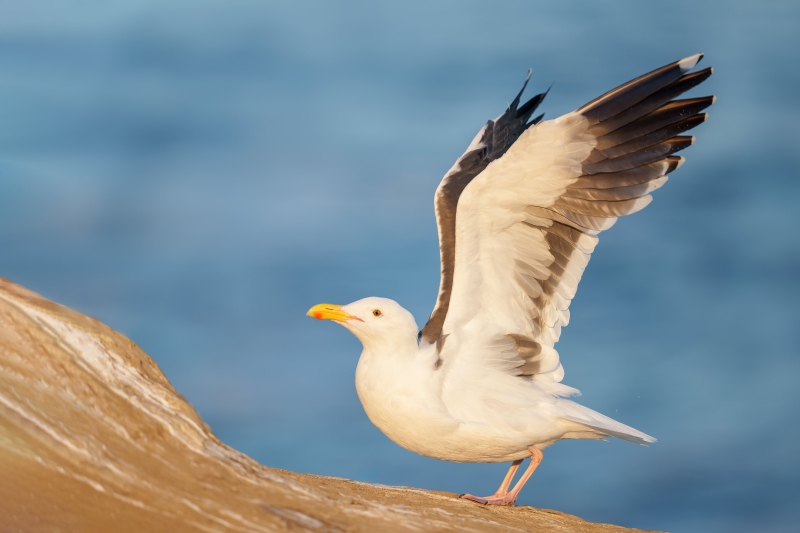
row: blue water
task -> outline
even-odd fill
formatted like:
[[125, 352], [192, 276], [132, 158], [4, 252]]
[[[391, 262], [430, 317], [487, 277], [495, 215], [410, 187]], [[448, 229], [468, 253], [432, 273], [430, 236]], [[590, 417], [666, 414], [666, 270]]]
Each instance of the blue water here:
[[550, 2], [300, 2], [143, 0], [136, 2], [0, 1], [0, 275], [104, 321], [142, 345], [224, 441], [272, 467], [473, 494], [494, 491], [505, 465], [459, 465], [418, 457], [394, 445], [369, 423], [354, 392], [353, 375], [360, 345], [347, 331], [303, 316], [318, 301], [347, 302], [372, 294], [395, 298], [423, 322], [433, 305], [438, 284], [438, 253], [431, 199], [438, 181], [486, 120], [499, 114], [532, 67], [532, 91], [554, 86], [543, 107], [550, 119], [575, 108], [615, 85], [667, 62], [701, 51], [716, 73], [695, 95], [718, 94], [709, 122], [694, 130], [699, 140], [651, 206], [604, 234], [572, 307], [572, 321], [558, 346], [569, 384], [583, 390], [583, 403], [660, 438], [648, 449], [621, 442], [564, 442], [547, 450], [544, 463], [524, 491], [521, 503], [557, 509], [595, 520], [645, 528], [710, 532], [795, 531], [800, 518], [799, 315], [800, 282], [799, 195], [800, 3], [771, 1], [566, 3]]

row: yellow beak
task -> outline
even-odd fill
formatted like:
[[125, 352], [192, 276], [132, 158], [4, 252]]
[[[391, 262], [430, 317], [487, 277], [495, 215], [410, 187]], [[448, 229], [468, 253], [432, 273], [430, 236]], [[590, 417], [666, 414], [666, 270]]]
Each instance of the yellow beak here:
[[342, 322], [353, 319], [355, 320], [362, 321], [361, 319], [341, 310], [342, 306], [333, 304], [322, 303], [314, 306], [307, 312], [307, 316], [315, 318], [319, 320], [327, 319]]

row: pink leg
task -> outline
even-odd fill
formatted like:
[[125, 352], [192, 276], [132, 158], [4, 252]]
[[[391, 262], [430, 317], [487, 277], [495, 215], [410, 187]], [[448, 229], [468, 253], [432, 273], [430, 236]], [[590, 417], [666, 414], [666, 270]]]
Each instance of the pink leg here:
[[543, 458], [543, 454], [539, 449], [532, 446], [529, 449], [532, 455], [530, 464], [514, 487], [509, 493], [508, 489], [513, 478], [522, 460], [514, 461], [511, 466], [502, 483], [494, 495], [487, 497], [479, 497], [464, 493], [461, 497], [478, 503], [492, 505], [513, 505], [517, 499], [519, 493], [525, 484], [541, 462]]
[[504, 496], [507, 494], [513, 478], [522, 462], [521, 459], [513, 462], [510, 467], [504, 479], [499, 487], [493, 496], [498, 497]]
[[468, 494], [464, 494], [459, 497], [467, 499], [480, 503], [485, 504], [492, 500], [500, 499], [506, 496], [511, 483], [522, 461], [523, 460], [516, 460], [511, 465], [504, 479], [498, 489], [492, 496], [484, 497], [479, 497]]

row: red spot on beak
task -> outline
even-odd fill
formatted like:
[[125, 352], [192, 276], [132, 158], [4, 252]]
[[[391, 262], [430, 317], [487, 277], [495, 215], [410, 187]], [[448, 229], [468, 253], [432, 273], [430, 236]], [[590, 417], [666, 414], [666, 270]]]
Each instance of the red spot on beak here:
[[323, 319], [323, 315], [321, 313], [317, 312], [313, 314], [313, 317], [319, 320], [321, 320]]

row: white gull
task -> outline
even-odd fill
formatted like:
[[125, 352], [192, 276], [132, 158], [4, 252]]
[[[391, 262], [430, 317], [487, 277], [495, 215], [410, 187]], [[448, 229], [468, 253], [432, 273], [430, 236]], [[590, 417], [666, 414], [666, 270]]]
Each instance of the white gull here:
[[[356, 373], [357, 393], [370, 420], [398, 445], [424, 456], [459, 462], [513, 462], [505, 478], [493, 496], [462, 496], [484, 504], [507, 505], [515, 503], [520, 490], [544, 457], [541, 450], [561, 439], [601, 439], [611, 436], [645, 445], [656, 439], [566, 398], [579, 392], [561, 383], [564, 373], [554, 346], [569, 320], [569, 305], [601, 232], [612, 226], [618, 217], [643, 209], [651, 200], [651, 195], [685, 159], [672, 154], [692, 144], [694, 137], [680, 135], [707, 119], [703, 110], [714, 102], [714, 97], [674, 99], [711, 76], [712, 68], [688, 73], [702, 57], [702, 53], [655, 70], [618, 87], [577, 110], [550, 121], [531, 116], [547, 93], [537, 95], [520, 106], [523, 89], [500, 117], [487, 122], [438, 187], [435, 198], [441, 257], [441, 282], [436, 307], [420, 332], [412, 315], [393, 300], [371, 297], [345, 305], [320, 304], [309, 309], [308, 316], [337, 321], [353, 333], [364, 345]], [[509, 488], [520, 463], [529, 456], [532, 461], [513, 489]]]

